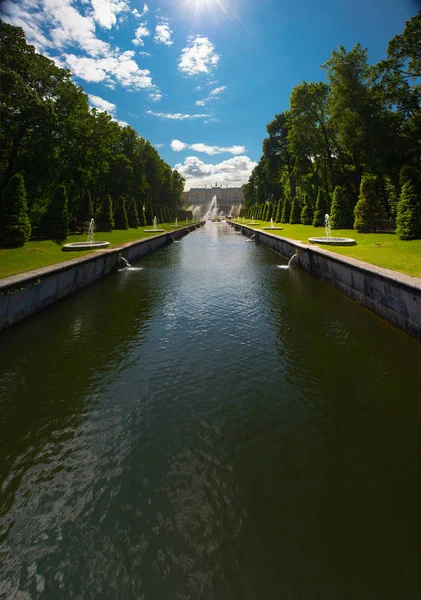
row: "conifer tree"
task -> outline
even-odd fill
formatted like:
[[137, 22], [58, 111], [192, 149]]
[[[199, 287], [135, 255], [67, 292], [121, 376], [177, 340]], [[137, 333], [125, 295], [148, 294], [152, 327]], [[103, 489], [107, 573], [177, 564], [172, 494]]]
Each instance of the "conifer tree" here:
[[421, 239], [421, 195], [417, 189], [416, 185], [413, 178], [407, 178], [402, 188], [399, 203], [397, 209], [396, 225], [397, 224], [396, 232], [400, 239], [404, 240]]
[[67, 195], [65, 186], [63, 185], [59, 185], [46, 212], [43, 217], [41, 228], [44, 236], [53, 240], [65, 240], [68, 234], [69, 220]]
[[4, 191], [0, 200], [0, 245], [22, 247], [29, 238], [31, 233], [31, 226], [29, 221], [24, 181], [22, 175], [16, 173], [9, 181]]
[[301, 213], [301, 223], [305, 225], [311, 225], [313, 221], [314, 215], [314, 210], [313, 203], [309, 194], [304, 192], [304, 198], [303, 207]]
[[280, 223], [282, 218], [283, 200], [282, 198], [279, 198], [277, 208], [275, 220], [278, 223]]
[[99, 231], [110, 232], [114, 227], [114, 220], [112, 208], [112, 203], [111, 196], [108, 194], [103, 201], [99, 213], [95, 217], [95, 221], [96, 229]]
[[289, 195], [288, 192], [285, 196], [285, 197], [283, 205], [281, 222], [284, 223], [289, 223], [290, 221], [291, 209], [292, 205], [291, 204], [291, 200]]
[[144, 205], [140, 203], [139, 202], [138, 213], [140, 225], [141, 227], [145, 227], [146, 226], [145, 209], [145, 205]]
[[353, 214], [348, 197], [344, 189], [340, 186], [336, 186], [334, 192], [331, 207], [330, 219], [329, 222], [332, 229], [343, 229], [352, 228], [353, 224]]
[[115, 225], [115, 229], [124, 230], [128, 229], [128, 221], [126, 208], [125, 197], [121, 196], [117, 201], [114, 216]]
[[291, 210], [290, 219], [290, 223], [293, 224], [297, 224], [301, 223], [301, 212], [302, 210], [301, 199], [298, 193], [296, 195], [293, 201]]
[[138, 228], [140, 223], [136, 204], [134, 199], [130, 198], [129, 200], [128, 198], [128, 206], [127, 211], [128, 223], [130, 228]]
[[359, 232], [376, 232], [381, 222], [385, 217], [385, 213], [384, 208], [376, 192], [376, 180], [374, 176], [366, 174], [362, 177], [359, 198], [354, 210], [354, 228]]
[[91, 195], [88, 189], [82, 196], [80, 207], [77, 216], [79, 223], [83, 225], [84, 223], [89, 222], [93, 217], [93, 209]]
[[149, 202], [146, 206], [145, 215], [146, 221], [146, 225], [148, 226], [152, 226], [154, 217], [152, 205]]
[[316, 205], [316, 209], [314, 213], [313, 226], [317, 227], [319, 226], [323, 226], [325, 222], [325, 216], [329, 211], [329, 203], [324, 190], [320, 188], [318, 193]]

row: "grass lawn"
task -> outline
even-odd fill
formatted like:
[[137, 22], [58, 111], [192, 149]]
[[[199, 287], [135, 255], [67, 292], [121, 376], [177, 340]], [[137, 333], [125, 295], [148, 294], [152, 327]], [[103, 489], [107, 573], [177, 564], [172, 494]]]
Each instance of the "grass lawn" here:
[[[405, 241], [400, 240], [395, 234], [364, 234], [358, 233], [354, 230], [333, 230], [331, 236], [353, 238], [358, 244], [354, 246], [338, 247], [319, 246], [332, 252], [354, 258], [362, 261], [417, 277], [421, 277], [421, 240]], [[308, 243], [308, 238], [325, 236], [324, 227], [317, 227], [302, 225], [278, 224], [284, 230], [272, 232], [275, 235]], [[260, 222], [262, 226], [270, 226], [270, 223]], [[236, 219], [237, 223], [242, 224], [242, 219]], [[262, 227], [256, 227], [257, 231]]]
[[[13, 275], [29, 271], [86, 255], [93, 251], [62, 252], [61, 245], [49, 240], [42, 241], [29, 241], [21, 248], [0, 249], [0, 279]], [[110, 242], [109, 248], [117, 247], [122, 244], [149, 237], [155, 233], [143, 233], [143, 226], [137, 229], [117, 230], [108, 233], [96, 232], [95, 237], [96, 241], [105, 240]], [[177, 228], [174, 224], [159, 224], [159, 228], [172, 231], [187, 224], [179, 221]], [[80, 241], [86, 241], [87, 235], [70, 235], [66, 241], [67, 243]], [[147, 225], [146, 229], [152, 228]]]

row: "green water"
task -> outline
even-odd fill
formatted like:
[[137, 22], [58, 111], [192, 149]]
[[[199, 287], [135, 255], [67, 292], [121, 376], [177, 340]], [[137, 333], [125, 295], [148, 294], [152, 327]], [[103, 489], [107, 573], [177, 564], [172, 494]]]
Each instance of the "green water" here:
[[0, 599], [115, 599], [174, 600], [201, 599], [354, 600], [419, 597], [421, 546], [420, 486], [421, 428], [421, 346], [301, 269], [279, 270], [283, 258], [233, 232], [227, 225], [209, 224], [180, 241], [137, 262], [139, 270], [118, 272], [0, 335], [0, 461], [1, 496]]

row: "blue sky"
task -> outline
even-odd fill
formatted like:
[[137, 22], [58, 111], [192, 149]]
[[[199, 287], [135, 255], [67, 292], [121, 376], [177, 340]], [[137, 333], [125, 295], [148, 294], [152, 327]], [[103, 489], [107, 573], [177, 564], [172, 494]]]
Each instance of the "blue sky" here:
[[278, 113], [287, 109], [291, 90], [298, 82], [325, 79], [320, 67], [340, 44], [350, 49], [358, 42], [368, 48], [373, 63], [384, 58], [388, 41], [403, 30], [404, 22], [416, 13], [416, 2], [409, 0], [285, 0], [163, 0], [159, 2], [130, 0], [2, 0], [2, 18], [24, 28], [28, 41], [40, 52], [73, 71], [75, 81], [89, 95], [91, 106], [109, 112], [118, 122], [127, 123], [155, 145], [166, 162], [186, 176], [186, 187], [209, 184], [240, 185], [246, 182], [253, 167], [260, 157], [266, 124]]

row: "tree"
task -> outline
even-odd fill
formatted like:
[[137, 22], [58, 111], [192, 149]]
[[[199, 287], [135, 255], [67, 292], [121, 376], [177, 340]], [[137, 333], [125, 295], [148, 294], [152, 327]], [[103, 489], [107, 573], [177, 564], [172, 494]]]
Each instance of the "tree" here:
[[128, 229], [128, 221], [126, 207], [125, 198], [124, 196], [120, 196], [116, 204], [115, 214], [114, 212], [115, 229], [124, 230]]
[[69, 220], [67, 195], [65, 186], [63, 185], [59, 185], [43, 218], [41, 227], [43, 235], [47, 238], [60, 241], [65, 240], [68, 234]]
[[408, 174], [401, 191], [399, 203], [397, 209], [396, 225], [397, 224], [396, 232], [400, 239], [404, 240], [421, 239], [421, 203], [420, 186], [415, 177]]
[[289, 223], [290, 221], [291, 209], [292, 205], [291, 204], [291, 200], [289, 194], [286, 194], [285, 197], [283, 205], [281, 221], [283, 223]]
[[320, 187], [318, 194], [316, 205], [316, 209], [314, 213], [313, 224], [316, 227], [323, 226], [325, 222], [325, 216], [329, 211], [329, 204], [324, 190]]
[[144, 205], [140, 204], [140, 206], [138, 210], [138, 213], [140, 225], [141, 227], [145, 227], [146, 226], [145, 209]]
[[100, 231], [109, 232], [114, 228], [114, 221], [111, 196], [108, 194], [103, 201], [100, 209], [98, 213], [95, 217], [96, 230]]
[[362, 177], [359, 198], [354, 210], [354, 228], [359, 232], [376, 232], [385, 217], [384, 208], [376, 192], [376, 177], [367, 174]]
[[309, 194], [304, 192], [304, 201], [302, 210], [301, 215], [301, 223], [305, 225], [311, 225], [313, 221], [314, 215], [314, 210], [313, 203]]
[[280, 223], [282, 218], [283, 200], [283, 198], [279, 198], [277, 206], [275, 221], [275, 222]]
[[29, 222], [24, 181], [22, 175], [16, 174], [9, 180], [8, 184], [4, 190], [0, 202], [0, 245], [11, 246], [23, 246], [25, 242], [29, 239], [31, 232], [31, 227]]
[[297, 224], [301, 223], [301, 216], [302, 206], [301, 201], [300, 194], [297, 193], [293, 201], [292, 206], [290, 217], [290, 223], [293, 224]]
[[129, 227], [134, 228], [138, 228], [140, 224], [137, 208], [136, 204], [133, 198], [132, 198], [127, 201], [129, 202], [128, 203], [127, 214]]
[[353, 224], [353, 214], [348, 197], [342, 186], [336, 186], [334, 192], [331, 207], [330, 218], [329, 222], [332, 229], [343, 229], [352, 228]]
[[149, 202], [146, 207], [145, 213], [146, 223], [147, 226], [152, 226], [154, 217], [152, 205]]
[[93, 209], [91, 195], [89, 190], [86, 190], [82, 196], [79, 209], [77, 212], [77, 218], [79, 223], [82, 228], [86, 222], [90, 222], [93, 217]]

